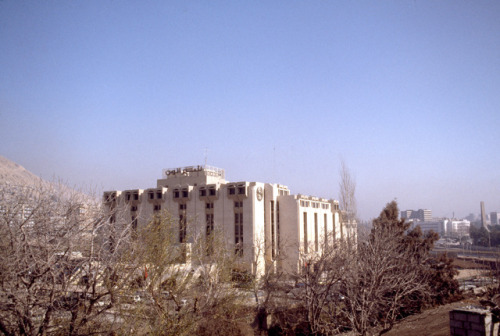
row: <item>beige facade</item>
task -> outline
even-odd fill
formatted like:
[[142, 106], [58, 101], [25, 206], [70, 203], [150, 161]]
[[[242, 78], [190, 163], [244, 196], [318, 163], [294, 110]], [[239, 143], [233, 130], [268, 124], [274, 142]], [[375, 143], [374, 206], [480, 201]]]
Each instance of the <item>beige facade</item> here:
[[229, 182], [225, 180], [224, 170], [204, 165], [171, 169], [165, 169], [155, 188], [104, 192], [104, 203], [110, 208], [114, 208], [116, 214], [111, 220], [117, 223], [131, 223], [132, 229], [147, 224], [155, 212], [167, 211], [177, 223], [179, 244], [190, 244], [196, 239], [205, 239], [214, 230], [221, 232], [229, 245], [234, 247], [234, 253], [241, 257], [241, 263], [249, 271], [258, 274], [264, 272], [264, 266], [272, 266], [290, 273], [298, 271], [305, 262], [321, 253], [326, 246], [331, 246], [337, 240], [347, 236], [347, 229], [341, 225], [339, 206], [338, 201], [301, 195], [291, 195], [288, 187], [278, 184], [242, 181], [238, 182]]

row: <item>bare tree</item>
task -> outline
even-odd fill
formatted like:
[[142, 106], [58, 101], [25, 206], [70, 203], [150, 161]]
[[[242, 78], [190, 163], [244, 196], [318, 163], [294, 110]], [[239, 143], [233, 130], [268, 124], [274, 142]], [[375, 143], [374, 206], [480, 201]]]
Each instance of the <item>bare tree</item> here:
[[283, 270], [283, 262], [286, 256], [280, 251], [287, 250], [288, 242], [281, 238], [279, 244], [280, 248], [272, 252], [271, 242], [265, 241], [263, 232], [253, 241], [253, 249], [254, 253], [252, 263], [253, 273], [248, 287], [252, 294], [255, 300], [255, 318], [252, 325], [259, 332], [264, 334], [268, 332], [268, 316], [281, 307], [286, 306], [288, 302], [286, 294], [289, 289], [286, 283], [287, 275]]
[[98, 240], [96, 232], [109, 224], [108, 216], [103, 212], [99, 202], [92, 198], [70, 191], [62, 185], [44, 183], [34, 186], [22, 186], [0, 185], [0, 331], [7, 335], [42, 335], [59, 334], [78, 335], [109, 331], [111, 326], [105, 314], [112, 308], [113, 297], [119, 286], [119, 281], [113, 281], [115, 260]]
[[301, 272], [296, 275], [299, 287], [292, 291], [296, 306], [302, 309], [295, 311], [296, 319], [304, 322], [303, 331], [315, 335], [330, 335], [349, 330], [361, 335], [383, 334], [390, 330], [397, 319], [422, 306], [425, 298], [431, 295], [429, 282], [434, 274], [432, 268], [429, 251], [435, 238], [432, 234], [425, 236], [415, 231], [407, 232], [408, 225], [398, 219], [397, 203], [391, 201], [374, 222], [373, 228], [367, 240], [354, 245], [349, 239], [340, 241], [334, 246], [327, 248], [319, 255], [313, 255], [307, 260]]
[[340, 164], [339, 175], [340, 179], [339, 184], [339, 204], [342, 211], [342, 221], [349, 231], [356, 229], [357, 216], [356, 184], [355, 178], [353, 177], [349, 168], [344, 160], [341, 160]]
[[361, 335], [376, 333], [382, 335], [391, 329], [397, 319], [401, 317], [404, 310], [421, 304], [422, 298], [428, 296], [430, 292], [429, 282], [430, 270], [428, 262], [430, 258], [429, 252], [435, 237], [431, 235], [424, 237], [413, 231], [407, 232], [408, 224], [398, 218], [398, 211], [397, 204], [393, 201], [386, 206], [374, 223], [369, 239], [365, 242], [359, 244], [354, 262], [346, 270], [345, 276], [342, 281], [342, 287], [344, 298], [345, 316], [349, 321], [352, 328]]
[[345, 277], [346, 268], [353, 266], [350, 263], [355, 252], [354, 245], [344, 240], [332, 246], [325, 248], [320, 255], [308, 259], [301, 272], [296, 275], [296, 280], [299, 285], [296, 289], [291, 292], [294, 299], [299, 301], [303, 308], [303, 317], [307, 331], [313, 335], [329, 335], [337, 333], [341, 331], [346, 327], [342, 320], [343, 313], [342, 309], [343, 305], [342, 301], [343, 299], [341, 284]]
[[148, 225], [138, 230], [136, 239], [132, 242], [123, 260], [129, 269], [124, 274], [129, 276], [130, 287], [122, 294], [122, 298], [132, 298], [120, 304], [120, 315], [127, 316], [120, 328], [120, 332], [139, 334], [145, 330], [147, 334], [170, 335], [211, 334], [235, 334], [237, 330], [235, 310], [242, 297], [241, 293], [232, 283], [238, 257], [224, 239], [222, 232], [212, 231], [209, 236], [184, 237], [186, 242], [179, 244], [177, 221], [167, 211], [154, 216]]
[[396, 320], [400, 317], [400, 309], [413, 294], [421, 294], [427, 291], [427, 280], [423, 274], [420, 264], [414, 262], [415, 258], [412, 250], [401, 248], [401, 242], [395, 236], [378, 231], [373, 233], [370, 241], [358, 246], [356, 264], [349, 268], [343, 281], [345, 312], [352, 328], [361, 335], [365, 335], [380, 326], [381, 334], [391, 329]]

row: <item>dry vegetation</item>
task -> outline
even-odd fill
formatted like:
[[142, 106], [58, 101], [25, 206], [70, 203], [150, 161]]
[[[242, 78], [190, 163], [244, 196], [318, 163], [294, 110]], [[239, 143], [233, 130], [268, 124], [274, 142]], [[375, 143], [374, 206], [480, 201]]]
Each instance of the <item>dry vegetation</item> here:
[[[15, 187], [11, 184], [2, 184], [0, 188], [0, 335], [80, 335], [103, 334], [184, 335], [247, 335], [253, 333], [275, 335], [332, 335], [348, 331], [361, 335], [383, 334], [389, 331], [400, 318], [420, 311], [425, 307], [446, 303], [459, 297], [454, 268], [446, 257], [432, 258], [429, 252], [437, 236], [422, 234], [418, 229], [408, 232], [407, 224], [399, 220], [396, 202], [390, 202], [373, 224], [373, 228], [366, 240], [339, 240], [334, 246], [326, 246], [322, 254], [305, 260], [305, 267], [295, 274], [283, 274], [270, 265], [253, 265], [264, 270], [263, 276], [241, 272], [234, 249], [214, 230], [208, 240], [204, 237], [191, 237], [192, 244], [178, 244], [178, 230], [172, 226], [178, 223], [167, 213], [157, 214], [146, 227], [135, 228], [132, 223], [118, 222], [113, 209], [106, 211], [102, 204], [53, 185], [41, 184], [35, 187]], [[355, 215], [354, 197], [347, 188], [346, 206], [353, 220]], [[259, 259], [259, 244], [256, 248], [256, 263]]]

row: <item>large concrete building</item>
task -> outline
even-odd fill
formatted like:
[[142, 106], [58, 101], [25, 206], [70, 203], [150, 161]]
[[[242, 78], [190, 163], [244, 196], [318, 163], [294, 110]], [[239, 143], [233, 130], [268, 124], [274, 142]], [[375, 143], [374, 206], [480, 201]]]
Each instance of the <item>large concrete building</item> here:
[[411, 224], [410, 228], [412, 229], [418, 226], [420, 226], [421, 230], [425, 233], [430, 232], [428, 231], [433, 231], [437, 233], [441, 236], [447, 235], [446, 234], [446, 223], [444, 220], [426, 221], [418, 221], [411, 219], [409, 221]]
[[416, 211], [414, 210], [407, 210], [401, 211], [401, 218], [408, 219], [414, 219], [426, 222], [431, 222], [432, 220], [432, 211], [428, 209], [420, 209]]
[[490, 212], [490, 219], [491, 225], [500, 225], [500, 213], [498, 212]]
[[227, 242], [239, 257], [244, 268], [255, 274], [261, 274], [264, 268], [270, 265], [286, 272], [295, 272], [337, 240], [349, 237], [356, 238], [356, 226], [341, 224], [341, 214], [338, 201], [302, 195], [291, 195], [289, 190], [285, 185], [257, 182], [229, 182], [225, 180], [225, 171], [219, 168], [204, 166], [194, 166], [164, 170], [155, 188], [118, 191], [108, 191], [104, 193], [104, 203], [116, 213], [111, 220], [115, 222], [131, 223], [132, 228], [147, 225], [155, 213], [165, 211], [175, 219], [177, 231], [177, 242], [181, 245], [190, 245], [197, 239], [207, 239], [214, 231], [221, 232]]

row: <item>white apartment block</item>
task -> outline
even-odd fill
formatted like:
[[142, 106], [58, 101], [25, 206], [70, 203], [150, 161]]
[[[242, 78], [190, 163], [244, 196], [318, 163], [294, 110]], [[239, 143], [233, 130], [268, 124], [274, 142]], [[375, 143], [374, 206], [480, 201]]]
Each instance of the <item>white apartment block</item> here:
[[446, 235], [452, 237], [456, 238], [460, 238], [465, 236], [469, 236], [470, 229], [470, 225], [471, 225], [470, 221], [463, 219], [460, 220], [456, 219], [448, 219], [444, 221], [446, 229]]
[[116, 222], [131, 223], [133, 228], [148, 224], [155, 213], [165, 210], [175, 219], [178, 231], [177, 240], [180, 245], [193, 243], [194, 239], [207, 239], [214, 230], [221, 232], [229, 245], [234, 247], [234, 253], [240, 258], [243, 269], [261, 275], [266, 265], [288, 272], [300, 271], [301, 267], [318, 255], [328, 246], [333, 246], [336, 240], [351, 237], [356, 238], [356, 226], [342, 224], [338, 201], [302, 195], [291, 195], [289, 190], [285, 185], [257, 182], [229, 182], [225, 180], [225, 171], [219, 168], [204, 166], [192, 166], [164, 170], [155, 188], [118, 191], [108, 191], [104, 193], [104, 204], [116, 211], [111, 221]]
[[469, 235], [470, 225], [470, 221], [463, 219], [444, 219], [432, 221], [420, 221], [411, 219], [411, 229], [415, 228], [416, 226], [420, 226], [421, 230], [425, 233], [431, 231], [431, 230], [443, 236], [451, 237], [456, 238], [460, 238]]

